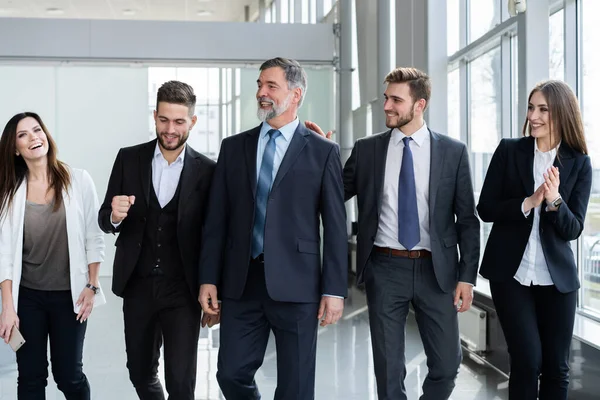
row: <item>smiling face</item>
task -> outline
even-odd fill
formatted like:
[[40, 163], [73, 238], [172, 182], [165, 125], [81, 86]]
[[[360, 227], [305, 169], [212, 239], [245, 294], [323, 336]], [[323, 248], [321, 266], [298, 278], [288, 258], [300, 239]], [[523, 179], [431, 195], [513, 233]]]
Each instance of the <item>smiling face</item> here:
[[528, 107], [527, 118], [530, 128], [530, 134], [537, 139], [541, 139], [550, 140], [552, 133], [551, 118], [547, 101], [543, 94], [538, 90], [531, 95]]
[[18, 123], [16, 131], [15, 154], [22, 157], [27, 162], [32, 162], [40, 159], [47, 158], [49, 148], [46, 134], [36, 119], [28, 117], [23, 119]]
[[182, 147], [189, 137], [189, 133], [195, 124], [197, 119], [196, 115], [190, 116], [189, 108], [184, 105], [165, 102], [159, 102], [157, 109], [154, 114], [157, 138], [161, 147], [168, 151], [173, 151]]
[[257, 82], [258, 88], [256, 96], [258, 104], [257, 116], [262, 121], [271, 121], [281, 116], [286, 120], [293, 120], [300, 100], [302, 95], [302, 89], [298, 88], [290, 88], [284, 72], [283, 68], [279, 67], [266, 68], [261, 72]]

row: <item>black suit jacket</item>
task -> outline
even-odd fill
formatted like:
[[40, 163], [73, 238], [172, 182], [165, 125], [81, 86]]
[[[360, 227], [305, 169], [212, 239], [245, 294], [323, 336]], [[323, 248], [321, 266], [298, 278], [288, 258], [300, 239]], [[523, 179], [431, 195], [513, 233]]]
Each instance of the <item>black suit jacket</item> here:
[[[436, 278], [441, 289], [446, 293], [454, 290], [458, 280], [474, 284], [476, 280], [480, 245], [479, 221], [476, 214], [467, 149], [463, 143], [437, 133], [430, 131], [431, 147], [431, 156], [429, 190], [430, 232], [433, 263]], [[349, 199], [356, 195], [358, 204], [357, 269], [357, 279], [359, 284], [363, 282], [364, 269], [372, 250], [377, 232], [381, 210], [387, 153], [392, 130], [361, 139], [356, 142], [351, 154], [344, 167], [344, 178], [345, 200]], [[460, 260], [459, 260], [457, 244], [460, 249]]]
[[[310, 131], [300, 124], [294, 134], [274, 180], [268, 200], [264, 237], [264, 263], [266, 287], [270, 297], [276, 301], [303, 303], [318, 302], [323, 294], [347, 296], [347, 268], [348, 262], [346, 216], [343, 195], [342, 171], [338, 145]], [[244, 291], [249, 265], [254, 219], [257, 179], [256, 170], [257, 147], [260, 130], [259, 126], [248, 131], [226, 138], [222, 142], [210, 196], [209, 213], [203, 235], [203, 246], [200, 264], [200, 280], [202, 284], [214, 284], [220, 287], [220, 297], [239, 299]], [[323, 256], [321, 259], [321, 243], [320, 224], [321, 220], [323, 224]]]
[[[493, 226], [486, 246], [481, 268], [481, 275], [492, 281], [507, 281], [513, 278], [519, 266], [530, 236], [534, 215], [533, 210], [526, 219], [520, 209], [523, 201], [534, 193], [533, 163], [534, 159], [534, 137], [526, 137], [517, 139], [503, 139], [494, 154], [487, 172], [477, 208], [481, 219], [486, 222], [493, 222]], [[584, 229], [584, 221], [591, 190], [592, 169], [589, 156], [575, 151], [564, 142], [560, 145], [554, 166], [558, 167], [560, 183], [559, 190], [563, 203], [556, 212], [548, 212], [543, 204], [540, 219], [540, 239], [550, 274], [557, 289], [564, 293], [576, 290], [579, 286], [575, 258], [569, 242], [578, 238]]]
[[[146, 143], [121, 149], [117, 155], [110, 178], [105, 198], [99, 212], [98, 221], [102, 230], [107, 233], [119, 233], [116, 243], [116, 252], [113, 267], [113, 280], [112, 291], [121, 297], [139, 259], [149, 204], [150, 190], [154, 190], [152, 180], [152, 160], [157, 140]], [[197, 270], [201, 240], [201, 231], [205, 216], [207, 197], [215, 165], [215, 162], [197, 152], [187, 145], [183, 168], [180, 179], [181, 185], [178, 207], [178, 221], [177, 232], [180, 252], [184, 268], [185, 277], [193, 297], [197, 298], [199, 292]], [[135, 195], [136, 199], [122, 223], [115, 229], [110, 220], [112, 198], [117, 195]]]

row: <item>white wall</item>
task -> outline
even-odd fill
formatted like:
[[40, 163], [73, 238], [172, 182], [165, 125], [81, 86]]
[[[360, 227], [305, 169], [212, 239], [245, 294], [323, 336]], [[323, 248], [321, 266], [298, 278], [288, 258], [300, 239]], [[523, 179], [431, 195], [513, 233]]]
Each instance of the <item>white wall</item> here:
[[[3, 127], [11, 116], [21, 111], [33, 111], [38, 113], [45, 122], [59, 149], [59, 158], [74, 167], [86, 169], [94, 179], [100, 201], [103, 199], [114, 160], [119, 148], [148, 141], [148, 81], [147, 68], [108, 67], [31, 66], [0, 66], [0, 123]], [[106, 260], [101, 269], [101, 276], [112, 275], [112, 263], [114, 255], [114, 235], [106, 235]]]

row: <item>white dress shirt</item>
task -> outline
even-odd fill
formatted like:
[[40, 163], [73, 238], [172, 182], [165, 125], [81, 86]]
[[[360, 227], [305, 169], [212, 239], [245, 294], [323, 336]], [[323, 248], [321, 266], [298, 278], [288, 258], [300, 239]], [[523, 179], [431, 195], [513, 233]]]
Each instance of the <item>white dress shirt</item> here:
[[[276, 147], [273, 160], [272, 177], [271, 183], [273, 182], [293, 137], [294, 133], [299, 125], [299, 119], [297, 118], [278, 129], [282, 133], [275, 140]], [[262, 160], [266, 146], [270, 138], [268, 134], [269, 130], [274, 129], [266, 121], [261, 126], [257, 148], [256, 174], [257, 180], [260, 175], [260, 169], [262, 164]]]
[[[374, 244], [380, 247], [387, 247], [402, 250], [407, 250], [398, 242], [398, 193], [399, 177], [404, 147], [402, 139], [407, 136], [397, 128], [392, 131], [387, 153], [381, 210], [378, 229]], [[412, 250], [422, 249], [431, 251], [431, 244], [429, 230], [429, 185], [431, 154], [431, 140], [429, 131], [425, 122], [422, 127], [411, 136], [410, 146], [413, 156], [417, 203], [420, 231], [420, 241]]]
[[[533, 224], [529, 239], [519, 267], [514, 277], [519, 283], [526, 286], [533, 285], [548, 286], [554, 284], [550, 275], [544, 253], [541, 244], [539, 229], [541, 207], [546, 205], [544, 201], [542, 204], [534, 209]], [[534, 186], [534, 190], [538, 188], [545, 180], [543, 174], [553, 165], [557, 152], [558, 147], [547, 152], [542, 152], [538, 148], [536, 139], [534, 149], [534, 161], [533, 166]], [[528, 217], [531, 210], [526, 213], [524, 211], [524, 201], [521, 208], [525, 217]]]
[[168, 161], [164, 157], [157, 142], [152, 162], [152, 176], [153, 186], [161, 208], [164, 208], [172, 199], [176, 191], [184, 164], [184, 160], [186, 151], [186, 145], [184, 145], [183, 149], [175, 161], [169, 165]]

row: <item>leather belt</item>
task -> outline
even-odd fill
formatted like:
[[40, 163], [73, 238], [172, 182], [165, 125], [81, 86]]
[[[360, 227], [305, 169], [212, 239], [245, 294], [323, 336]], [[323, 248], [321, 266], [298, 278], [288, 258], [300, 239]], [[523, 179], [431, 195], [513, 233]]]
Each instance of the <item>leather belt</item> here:
[[394, 249], [386, 247], [373, 246], [374, 251], [378, 253], [383, 254], [390, 256], [409, 258], [413, 259], [424, 258], [431, 258], [432, 256], [430, 251], [426, 250], [402, 250]]

